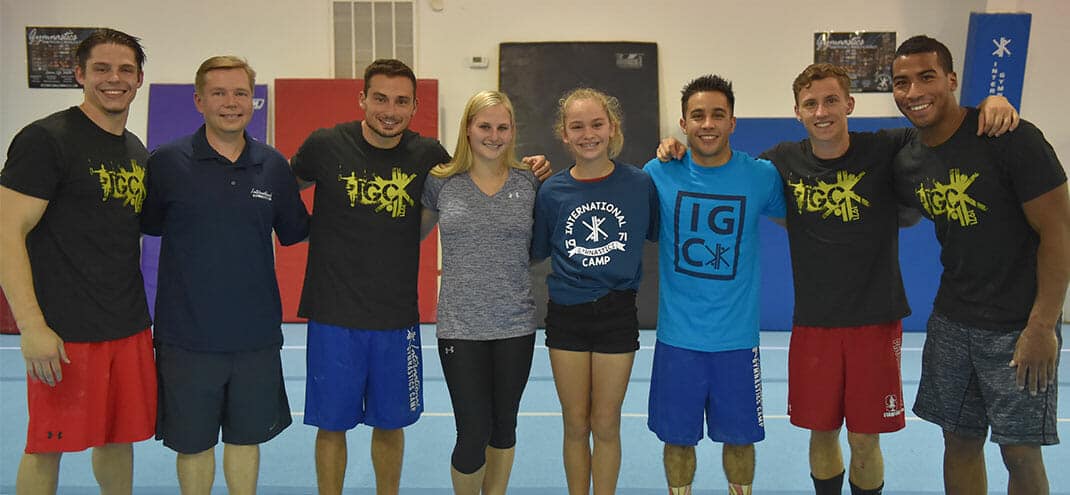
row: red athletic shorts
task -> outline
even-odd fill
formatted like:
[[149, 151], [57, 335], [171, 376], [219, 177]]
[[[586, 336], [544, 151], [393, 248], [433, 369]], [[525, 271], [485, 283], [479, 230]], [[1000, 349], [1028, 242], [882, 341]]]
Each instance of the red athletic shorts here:
[[70, 363], [62, 363], [62, 380], [54, 387], [33, 379], [27, 380], [29, 419], [25, 453], [75, 452], [110, 443], [131, 443], [153, 437], [155, 430], [157, 395], [157, 385], [151, 331], [145, 330], [132, 336], [112, 341], [84, 343], [63, 343]]
[[808, 429], [822, 431], [838, 429], [846, 418], [847, 431], [870, 434], [892, 432], [904, 428], [905, 422], [900, 364], [902, 335], [901, 320], [882, 324], [840, 328], [795, 326], [792, 332], [789, 353], [789, 381], [788, 412], [792, 424]]

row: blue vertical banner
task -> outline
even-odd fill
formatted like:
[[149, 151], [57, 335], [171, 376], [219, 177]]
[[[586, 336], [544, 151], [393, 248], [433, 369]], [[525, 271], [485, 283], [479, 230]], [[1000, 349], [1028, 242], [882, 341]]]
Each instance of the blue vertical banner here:
[[1007, 98], [1014, 107], [1020, 109], [1026, 65], [1026, 60], [1031, 22], [1031, 13], [970, 13], [969, 29], [962, 77], [960, 81], [962, 88], [961, 103], [966, 106], [976, 106], [989, 95], [1001, 95]]

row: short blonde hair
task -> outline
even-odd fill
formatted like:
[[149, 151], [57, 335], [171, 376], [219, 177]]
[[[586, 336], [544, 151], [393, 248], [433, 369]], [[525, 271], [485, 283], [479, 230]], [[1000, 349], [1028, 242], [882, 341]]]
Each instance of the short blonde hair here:
[[224, 55], [220, 56], [214, 56], [204, 61], [197, 70], [195, 78], [195, 90], [197, 94], [201, 94], [204, 88], [207, 73], [213, 70], [238, 69], [243, 69], [248, 76], [251, 92], [255, 87], [255, 78], [256, 74], [246, 60], [233, 55]]
[[624, 141], [623, 128], [623, 112], [618, 99], [603, 92], [592, 88], [578, 88], [572, 90], [558, 101], [557, 119], [554, 125], [554, 131], [562, 140], [565, 135], [565, 120], [568, 107], [574, 102], [580, 100], [592, 100], [600, 104], [606, 112], [610, 122], [614, 128], [614, 133], [610, 138], [608, 145], [608, 155], [611, 159], [617, 157], [622, 150]]
[[470, 170], [474, 161], [468, 134], [468, 129], [477, 114], [486, 109], [494, 106], [501, 105], [508, 111], [510, 118], [510, 125], [514, 131], [512, 140], [507, 144], [505, 152], [502, 156], [503, 163], [509, 167], [522, 170], [530, 168], [517, 160], [515, 151], [516, 135], [516, 126], [514, 108], [508, 96], [501, 92], [490, 90], [485, 90], [477, 93], [469, 99], [463, 112], [459, 127], [457, 143], [452, 160], [448, 163], [439, 165], [433, 168], [431, 172], [434, 176], [444, 178]]

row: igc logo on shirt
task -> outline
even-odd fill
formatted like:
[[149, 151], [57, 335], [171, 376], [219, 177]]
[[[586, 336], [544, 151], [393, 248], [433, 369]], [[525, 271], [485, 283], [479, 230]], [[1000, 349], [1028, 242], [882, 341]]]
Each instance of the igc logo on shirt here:
[[678, 195], [674, 215], [674, 268], [677, 272], [703, 278], [731, 280], [735, 278], [739, 259], [739, 247], [742, 235], [746, 198], [742, 196], [725, 196], [686, 192], [680, 191]]

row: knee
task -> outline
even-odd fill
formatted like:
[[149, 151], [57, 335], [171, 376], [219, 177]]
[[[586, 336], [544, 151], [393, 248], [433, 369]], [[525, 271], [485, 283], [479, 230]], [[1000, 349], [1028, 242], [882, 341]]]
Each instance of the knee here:
[[566, 438], [573, 439], [589, 439], [591, 431], [591, 418], [586, 414], [570, 414], [566, 413], [563, 417], [564, 434]]
[[1043, 460], [1041, 454], [1040, 447], [1032, 445], [1015, 445], [1013, 446], [1005, 445], [1000, 447], [1002, 458], [1007, 470], [1012, 473], [1020, 473], [1033, 470], [1043, 466]]
[[944, 436], [945, 454], [954, 458], [962, 458], [983, 456], [984, 441], [984, 437], [968, 437], [947, 432], [945, 432]]
[[866, 456], [879, 451], [880, 449], [879, 434], [861, 434], [848, 432], [848, 443], [853, 457], [860, 456]]
[[602, 441], [614, 441], [619, 440], [620, 432], [620, 417], [619, 413], [605, 413], [603, 414], [595, 414], [591, 419], [591, 431], [596, 439]]
[[514, 447], [516, 443], [516, 425], [513, 423], [507, 425], [505, 424], [495, 425], [495, 428], [490, 432], [488, 446], [498, 449], [508, 449]]

